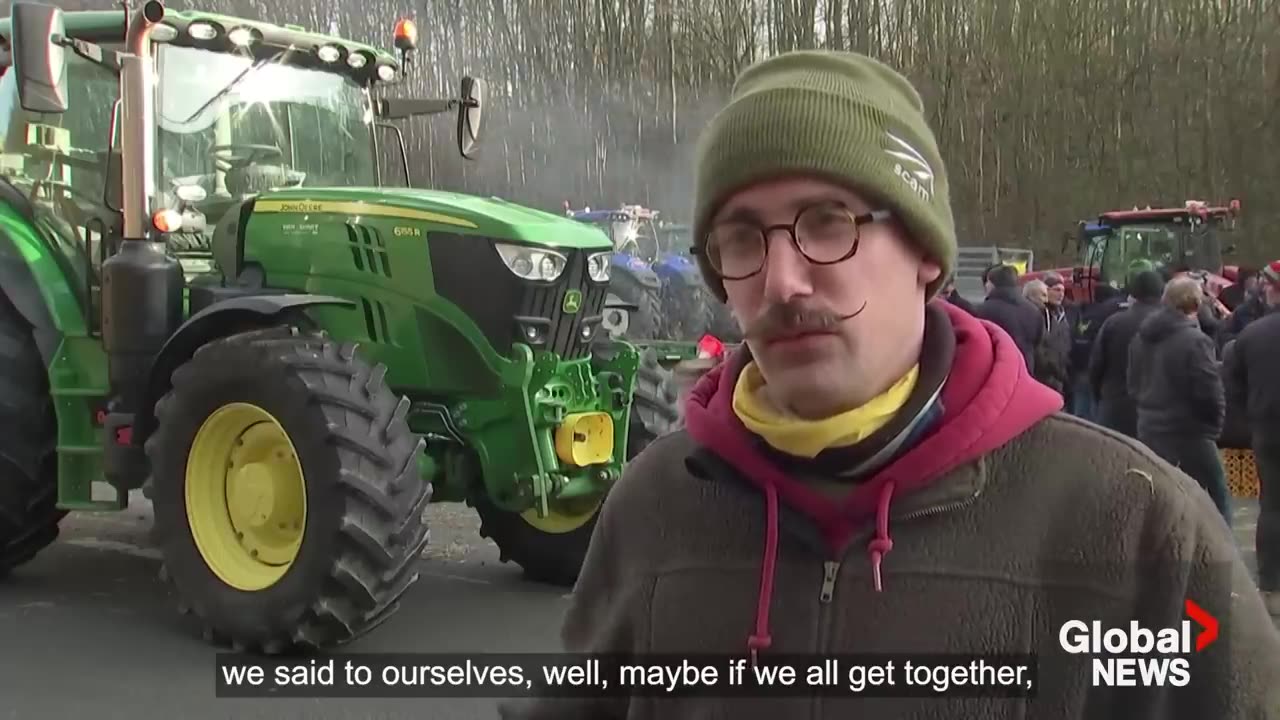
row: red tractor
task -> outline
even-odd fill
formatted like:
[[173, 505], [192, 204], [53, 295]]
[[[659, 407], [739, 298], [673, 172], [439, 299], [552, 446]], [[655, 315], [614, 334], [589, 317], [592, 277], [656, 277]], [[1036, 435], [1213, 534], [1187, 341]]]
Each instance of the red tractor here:
[[1079, 264], [1073, 267], [1037, 271], [1022, 276], [1022, 282], [1041, 277], [1048, 272], [1056, 272], [1067, 281], [1067, 299], [1082, 304], [1093, 303], [1095, 288], [1101, 283], [1123, 289], [1130, 272], [1148, 267], [1163, 272], [1170, 277], [1190, 273], [1201, 278], [1210, 296], [1215, 299], [1219, 316], [1230, 310], [1216, 300], [1224, 289], [1232, 285], [1236, 279], [1237, 267], [1223, 265], [1223, 255], [1234, 253], [1234, 246], [1222, 247], [1220, 232], [1234, 230], [1241, 206], [1237, 199], [1224, 206], [1212, 206], [1200, 201], [1188, 201], [1180, 208], [1116, 210], [1103, 213], [1094, 221], [1078, 223]]

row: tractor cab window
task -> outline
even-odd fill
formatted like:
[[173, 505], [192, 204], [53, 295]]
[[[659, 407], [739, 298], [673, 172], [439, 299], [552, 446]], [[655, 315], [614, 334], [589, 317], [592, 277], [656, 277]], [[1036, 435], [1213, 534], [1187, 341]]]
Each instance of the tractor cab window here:
[[1086, 267], [1097, 268], [1099, 283], [1121, 286], [1125, 280], [1127, 262], [1125, 258], [1123, 238], [1118, 234], [1113, 233], [1094, 236], [1090, 239], [1087, 252]]
[[1223, 262], [1223, 255], [1218, 228], [1212, 223], [1200, 222], [1184, 230], [1184, 244], [1183, 253], [1185, 264], [1193, 268], [1202, 269], [1215, 269], [1221, 267]]
[[1126, 264], [1131, 265], [1145, 260], [1149, 262], [1157, 269], [1170, 267], [1177, 264], [1179, 260], [1178, 238], [1176, 233], [1165, 227], [1157, 226], [1153, 227], [1126, 227], [1121, 230]]
[[658, 251], [663, 254], [687, 255], [688, 248], [691, 244], [689, 236], [690, 232], [689, 226], [673, 224], [661, 226], [659, 233]]
[[656, 260], [659, 254], [659, 243], [657, 231], [651, 220], [639, 218], [623, 213], [615, 213], [612, 218], [607, 230], [613, 242], [615, 249], [635, 255], [649, 262]]
[[[112, 223], [113, 214], [106, 203], [119, 207], [119, 177], [109, 184], [108, 155], [112, 111], [118, 95], [118, 81], [113, 73], [72, 53], [67, 53], [67, 74], [68, 110], [60, 114], [38, 114], [23, 110], [18, 100], [15, 73], [6, 71], [0, 81], [0, 175], [31, 200], [39, 212], [40, 220], [65, 247], [67, 258], [76, 258], [88, 242], [93, 249], [103, 223]], [[71, 260], [73, 267], [83, 266], [79, 260]]]
[[376, 185], [371, 132], [372, 110], [366, 91], [340, 75], [288, 66], [286, 54], [273, 61], [254, 62], [250, 57], [165, 45], [158, 56], [159, 89], [157, 162], [160, 192], [173, 204], [178, 187], [197, 185], [206, 193], [203, 205], [227, 206], [247, 196], [278, 188], [364, 186]]

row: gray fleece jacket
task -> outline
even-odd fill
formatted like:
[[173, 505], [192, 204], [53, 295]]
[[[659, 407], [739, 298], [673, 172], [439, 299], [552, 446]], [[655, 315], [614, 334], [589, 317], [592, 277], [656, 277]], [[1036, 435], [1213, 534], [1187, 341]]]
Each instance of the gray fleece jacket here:
[[[583, 653], [716, 654], [726, 658], [791, 654], [884, 653], [1037, 654], [1038, 682], [1034, 698], [752, 697], [543, 699], [502, 705], [507, 719], [693, 719], [887, 718], [992, 720], [1002, 718], [1248, 720], [1280, 717], [1280, 638], [1220, 516], [1200, 486], [1136, 441], [1060, 413], [1060, 396], [1030, 379], [1017, 346], [994, 325], [933, 303], [928, 333], [955, 339], [943, 385], [918, 412], [939, 415], [923, 432], [917, 422], [901, 424], [910, 439], [893, 459], [847, 481], [844, 496], [817, 489], [764, 453], [731, 412], [730, 393], [746, 358], [743, 351], [703, 377], [686, 406], [688, 428], [657, 440], [631, 463], [605, 505], [562, 631], [566, 651]], [[1151, 630], [1181, 627], [1189, 599], [1218, 620], [1218, 637], [1202, 651], [1189, 653], [1191, 684], [1183, 688], [1108, 688], [1091, 686], [1091, 656], [1064, 653], [1059, 634], [1067, 620], [1099, 621], [1102, 628], [1127, 628], [1132, 620]]]

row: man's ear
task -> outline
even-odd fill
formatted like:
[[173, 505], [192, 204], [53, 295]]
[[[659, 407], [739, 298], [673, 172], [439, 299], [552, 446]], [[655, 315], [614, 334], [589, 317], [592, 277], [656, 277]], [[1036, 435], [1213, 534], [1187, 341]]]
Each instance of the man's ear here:
[[919, 284], [923, 287], [928, 285], [937, 279], [941, 274], [941, 268], [939, 264], [927, 259], [922, 259], [918, 272], [918, 278]]

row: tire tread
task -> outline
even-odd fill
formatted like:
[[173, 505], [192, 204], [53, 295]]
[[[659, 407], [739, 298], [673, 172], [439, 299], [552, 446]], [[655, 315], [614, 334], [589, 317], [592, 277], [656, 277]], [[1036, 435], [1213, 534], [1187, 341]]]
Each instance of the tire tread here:
[[[236, 334], [202, 346], [191, 361], [174, 372], [172, 389], [156, 406], [159, 430], [147, 441], [148, 453], [154, 457], [164, 435], [165, 420], [183, 412], [183, 393], [198, 376], [206, 354], [211, 362], [223, 351], [258, 353], [266, 365], [282, 369], [290, 379], [297, 379], [327, 419], [326, 443], [338, 449], [342, 463], [334, 489], [341, 494], [344, 509], [336, 537], [338, 551], [329, 562], [326, 580], [314, 598], [285, 615], [298, 618], [290, 627], [272, 627], [265, 637], [225, 639], [255, 653], [315, 652], [344, 645], [372, 631], [394, 613], [404, 592], [418, 580], [416, 565], [430, 536], [422, 512], [432, 496], [432, 485], [417, 476], [416, 456], [424, 447], [424, 440], [411, 432], [406, 421], [408, 402], [394, 394], [386, 384], [386, 367], [361, 361], [355, 343], [339, 343], [320, 333], [305, 333], [293, 327], [275, 327]], [[211, 633], [210, 618], [198, 602], [193, 602], [193, 612]], [[416, 493], [406, 495], [404, 488], [417, 486]], [[165, 538], [156, 538], [164, 548]]]
[[31, 329], [4, 296], [0, 293], [0, 427], [15, 429], [0, 435], [0, 578], [30, 560], [59, 537], [59, 523], [68, 514], [58, 506], [56, 438], [57, 426], [46, 367], [36, 347]]

